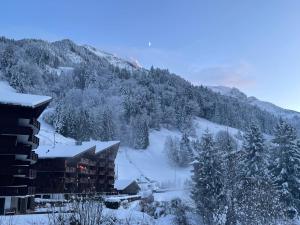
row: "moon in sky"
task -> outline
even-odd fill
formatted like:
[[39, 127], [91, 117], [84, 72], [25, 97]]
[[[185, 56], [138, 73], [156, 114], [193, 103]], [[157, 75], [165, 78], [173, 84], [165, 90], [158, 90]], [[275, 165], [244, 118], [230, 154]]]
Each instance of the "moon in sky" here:
[[152, 44], [149, 40], [148, 45], [150, 48]]

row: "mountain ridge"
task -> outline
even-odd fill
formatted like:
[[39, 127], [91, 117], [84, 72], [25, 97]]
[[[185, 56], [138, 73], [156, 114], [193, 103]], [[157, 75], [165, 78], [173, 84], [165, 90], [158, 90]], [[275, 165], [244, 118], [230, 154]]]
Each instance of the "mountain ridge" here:
[[[197, 116], [219, 124], [245, 130], [251, 122], [256, 122], [263, 132], [271, 133], [278, 119], [273, 115], [239, 99], [230, 97], [216, 93], [203, 86], [197, 86], [175, 74], [168, 71], [153, 67], [148, 70], [131, 63], [127, 60], [94, 48], [76, 44], [68, 39], [52, 42], [40, 40], [25, 39], [17, 41], [0, 37], [0, 79], [5, 80], [19, 92], [36, 94], [49, 95], [53, 97], [53, 101], [51, 105], [55, 110], [47, 116], [47, 122], [53, 125], [60, 124], [57, 128], [64, 136], [85, 140], [91, 138], [103, 140], [109, 140], [116, 137], [126, 143], [137, 148], [145, 148], [148, 144], [148, 129], [159, 129], [165, 127], [178, 129], [182, 132], [193, 133], [192, 120]], [[83, 127], [79, 129], [74, 125], [79, 124]]]
[[293, 117], [299, 117], [300, 120], [300, 112], [299, 112], [295, 110], [286, 109], [276, 105], [276, 104], [266, 101], [261, 100], [253, 96], [248, 96], [237, 88], [233, 87], [219, 86], [208, 86], [208, 88], [217, 93], [228, 96], [240, 99], [240, 100], [245, 101], [253, 105], [255, 105], [264, 110], [274, 114], [280, 117], [291, 119], [293, 119]]

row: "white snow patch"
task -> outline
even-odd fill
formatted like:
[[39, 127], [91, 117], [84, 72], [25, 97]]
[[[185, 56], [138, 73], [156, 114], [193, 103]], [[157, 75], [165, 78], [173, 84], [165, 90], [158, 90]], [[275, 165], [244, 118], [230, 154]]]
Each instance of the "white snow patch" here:
[[142, 68], [142, 67], [138, 61], [138, 60], [131, 57], [131, 58], [127, 60], [122, 58], [118, 57], [117, 56], [95, 48], [87, 45], [83, 46], [89, 50], [99, 57], [107, 59], [109, 63], [122, 69], [126, 69], [130, 70]]

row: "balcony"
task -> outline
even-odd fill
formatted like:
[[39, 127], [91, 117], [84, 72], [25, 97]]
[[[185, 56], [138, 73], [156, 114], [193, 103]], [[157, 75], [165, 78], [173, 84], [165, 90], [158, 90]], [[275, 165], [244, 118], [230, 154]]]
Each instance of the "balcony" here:
[[11, 175], [15, 177], [21, 177], [25, 178], [34, 179], [36, 178], [36, 170], [31, 169], [29, 166], [17, 165], [16, 166], [12, 166], [7, 168], [1, 168], [0, 173], [0, 175]]
[[100, 179], [99, 181], [98, 179], [98, 183], [101, 184], [105, 184], [105, 180], [104, 179]]
[[0, 186], [26, 186], [33, 186], [34, 182], [34, 180], [33, 179], [29, 179], [25, 177], [20, 177], [8, 176], [2, 175], [4, 176], [0, 176]]
[[105, 174], [106, 176], [106, 171], [104, 170], [100, 170], [99, 172], [98, 170], [98, 175], [104, 176]]
[[104, 154], [98, 154], [98, 158], [101, 159], [105, 159], [106, 157], [106, 155]]
[[74, 167], [66, 167], [66, 173], [76, 173], [76, 168]]
[[90, 183], [94, 183], [97, 181], [95, 179], [87, 178], [80, 178], [79, 181], [79, 183], [90, 184]]
[[38, 129], [39, 131], [40, 129], [40, 122], [38, 121], [34, 118], [32, 118], [29, 123], [30, 125]]
[[114, 171], [110, 171], [112, 170], [108, 171], [107, 175], [110, 177], [114, 177], [115, 175]]
[[96, 174], [96, 170], [86, 169], [79, 169], [79, 174], [94, 175]]
[[114, 184], [114, 180], [113, 179], [109, 179], [107, 182], [109, 183], [107, 184], [113, 185]]
[[30, 142], [32, 144], [32, 148], [34, 149], [38, 147], [39, 145], [39, 138], [35, 137], [37, 136], [32, 135], [30, 137], [29, 135], [28, 142]]
[[67, 176], [65, 179], [65, 183], [75, 183], [76, 181], [76, 179], [72, 177], [68, 178]]
[[32, 165], [33, 164], [36, 163], [38, 159], [38, 154], [34, 153], [36, 152], [31, 151], [28, 157], [28, 159]]
[[97, 165], [96, 164], [96, 162], [92, 160], [85, 158], [81, 158], [79, 162], [79, 164], [93, 166]]
[[115, 157], [111, 155], [109, 155], [108, 160], [111, 161], [115, 161]]
[[105, 167], [106, 166], [105, 162], [99, 162], [98, 165], [100, 167]]
[[5, 147], [0, 146], [0, 155], [3, 154], [7, 154], [24, 155], [28, 155], [26, 156], [30, 155], [31, 151], [31, 145], [19, 144], [17, 146], [11, 147], [13, 146]]
[[23, 127], [19, 126], [15, 127], [2, 127], [1, 125], [0, 129], [0, 133], [2, 134], [11, 135], [32, 135], [33, 133], [33, 129], [29, 127]]
[[35, 193], [35, 187], [29, 187], [25, 185], [21, 185], [19, 186], [10, 186], [0, 187], [0, 195], [3, 196], [17, 196], [34, 195]]
[[115, 164], [111, 162], [108, 163], [108, 168], [109, 168], [113, 169], [115, 166]]

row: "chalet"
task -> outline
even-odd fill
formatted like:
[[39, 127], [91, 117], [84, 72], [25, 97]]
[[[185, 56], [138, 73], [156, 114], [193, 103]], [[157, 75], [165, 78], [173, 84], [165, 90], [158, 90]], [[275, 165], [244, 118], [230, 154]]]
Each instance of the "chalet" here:
[[123, 194], [134, 195], [138, 194], [138, 193], [141, 189], [137, 182], [134, 180], [116, 180], [115, 183], [115, 188], [119, 193]]
[[11, 92], [5, 94], [2, 88], [0, 91], [0, 214], [19, 213], [25, 213], [33, 208], [35, 190], [34, 183], [35, 185], [36, 172], [34, 169], [34, 165], [38, 159], [37, 155], [33, 150], [37, 148], [39, 144], [39, 140], [36, 136], [40, 129], [40, 124], [37, 119], [48, 105], [51, 100], [51, 97], [32, 95], [22, 94]]
[[41, 146], [36, 150], [39, 155], [39, 159], [36, 165], [37, 175], [36, 183], [38, 196], [46, 195], [51, 197], [56, 196], [55, 198], [64, 198], [71, 194], [81, 194], [110, 192], [114, 192], [114, 181], [115, 177], [114, 166], [114, 161], [116, 157], [119, 146], [119, 142], [112, 141], [110, 142], [102, 142], [93, 141], [89, 142], [84, 142], [78, 145], [74, 144], [57, 144], [54, 148], [50, 146]]

